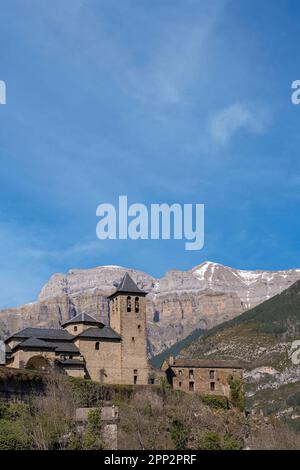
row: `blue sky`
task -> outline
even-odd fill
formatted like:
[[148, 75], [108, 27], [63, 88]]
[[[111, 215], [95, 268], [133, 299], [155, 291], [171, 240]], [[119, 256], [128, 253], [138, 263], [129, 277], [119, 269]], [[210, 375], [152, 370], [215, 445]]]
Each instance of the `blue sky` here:
[[[300, 267], [299, 216], [300, 190], [300, 107], [291, 104], [291, 82], [300, 78], [298, 46], [300, 34], [300, 6], [298, 1], [246, 0], [219, 1], [163, 0], [0, 0], [0, 79], [6, 81], [8, 103], [0, 107], [0, 308], [33, 300], [41, 287], [54, 272], [112, 264], [134, 267], [159, 277], [172, 268], [189, 269], [207, 259], [245, 269], [280, 269]], [[99, 241], [95, 234], [97, 205], [104, 202], [115, 203], [120, 194], [127, 194], [130, 203], [205, 203], [205, 245], [202, 251], [186, 252], [183, 241]]]

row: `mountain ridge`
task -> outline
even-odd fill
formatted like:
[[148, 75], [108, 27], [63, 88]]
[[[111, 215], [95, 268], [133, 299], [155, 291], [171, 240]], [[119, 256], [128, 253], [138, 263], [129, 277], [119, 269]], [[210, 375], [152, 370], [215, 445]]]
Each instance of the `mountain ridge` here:
[[39, 326], [56, 327], [77, 313], [85, 311], [107, 324], [108, 320], [107, 296], [111, 294], [127, 271], [140, 288], [149, 292], [147, 298], [147, 314], [149, 345], [149, 357], [158, 354], [189, 335], [196, 329], [208, 329], [234, 317], [280, 292], [300, 278], [300, 269], [273, 271], [258, 270], [254, 271], [239, 270], [208, 261], [206, 261], [189, 270], [183, 271], [174, 269], [167, 272], [162, 278], [158, 279], [142, 271], [115, 265], [108, 265], [87, 269], [70, 269], [66, 274], [60, 273], [53, 274], [42, 288], [36, 301], [21, 306], [0, 311], [0, 336], [5, 336], [25, 326]]

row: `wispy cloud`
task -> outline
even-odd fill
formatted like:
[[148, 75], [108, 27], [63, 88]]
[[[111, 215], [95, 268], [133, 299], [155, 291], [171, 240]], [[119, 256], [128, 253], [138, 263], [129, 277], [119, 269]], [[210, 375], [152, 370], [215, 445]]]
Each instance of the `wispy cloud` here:
[[166, 18], [164, 22], [160, 22], [159, 27], [156, 31], [156, 35], [144, 50], [145, 59], [141, 62], [136, 60], [136, 51], [134, 47], [129, 51], [128, 62], [122, 75], [122, 86], [127, 93], [142, 102], [154, 105], [179, 105], [189, 101], [191, 89], [196, 83], [199, 87], [199, 82], [205, 73], [209, 44], [209, 39], [222, 15], [226, 1], [216, 2], [202, 2], [202, 8], [194, 19], [192, 15], [193, 5], [185, 5], [185, 14], [180, 22]]
[[238, 131], [243, 130], [253, 134], [259, 134], [264, 133], [268, 125], [269, 118], [268, 117], [268, 113], [262, 109], [251, 109], [248, 105], [237, 103], [217, 111], [209, 120], [209, 131], [212, 138], [216, 143], [224, 145], [228, 143], [235, 135]]

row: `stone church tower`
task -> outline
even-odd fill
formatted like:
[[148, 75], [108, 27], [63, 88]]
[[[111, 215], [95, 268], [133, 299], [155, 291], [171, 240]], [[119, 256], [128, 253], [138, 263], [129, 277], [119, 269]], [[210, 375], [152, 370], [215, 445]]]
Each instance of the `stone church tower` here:
[[117, 290], [109, 297], [110, 327], [121, 336], [121, 383], [126, 384], [148, 384], [149, 368], [147, 358], [146, 310], [146, 301], [145, 297], [147, 293], [138, 288], [138, 287], [126, 272]]

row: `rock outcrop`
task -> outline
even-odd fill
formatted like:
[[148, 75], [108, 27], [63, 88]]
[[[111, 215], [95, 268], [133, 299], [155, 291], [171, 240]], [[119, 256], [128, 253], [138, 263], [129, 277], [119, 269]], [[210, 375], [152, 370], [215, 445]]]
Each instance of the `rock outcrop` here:
[[106, 297], [113, 291], [127, 270], [139, 287], [149, 292], [147, 299], [147, 311], [149, 342], [149, 355], [155, 355], [198, 328], [206, 329], [232, 318], [275, 295], [288, 287], [300, 278], [300, 269], [281, 271], [246, 271], [235, 269], [211, 262], [206, 262], [188, 271], [171, 270], [162, 279], [156, 279], [148, 274], [139, 271], [116, 266], [102, 266], [92, 269], [81, 269], [71, 270], [66, 274], [54, 274], [40, 292], [37, 301], [15, 308], [0, 311], [0, 336], [3, 337], [26, 326], [41, 326], [56, 327], [80, 311], [84, 311], [108, 323], [108, 309]]

